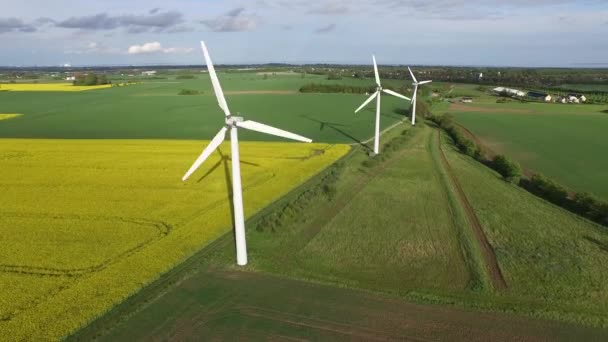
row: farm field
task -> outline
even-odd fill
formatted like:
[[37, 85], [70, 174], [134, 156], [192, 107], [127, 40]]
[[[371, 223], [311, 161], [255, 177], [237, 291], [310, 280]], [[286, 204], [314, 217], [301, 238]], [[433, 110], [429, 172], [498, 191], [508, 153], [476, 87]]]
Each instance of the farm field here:
[[603, 271], [608, 261], [608, 229], [592, 223], [552, 205], [515, 186], [503, 181], [499, 175], [491, 170], [480, 166], [476, 161], [457, 152], [449, 144], [444, 147], [450, 163], [470, 201], [495, 252], [503, 274], [508, 285], [508, 291], [494, 300], [496, 305], [515, 308], [519, 311], [554, 319], [573, 320], [592, 325], [608, 326], [608, 275]]
[[[0, 139], [0, 161], [2, 165], [0, 204], [0, 240], [2, 244], [0, 272], [0, 330], [3, 336], [11, 336], [18, 340], [50, 340], [60, 338], [108, 310], [213, 240], [229, 231], [232, 225], [227, 181], [229, 149], [223, 146], [224, 154], [215, 153], [190, 181], [182, 183], [180, 178], [205, 145], [206, 141]], [[280, 143], [264, 142], [241, 142], [241, 151], [245, 206], [245, 214], [252, 215], [343, 156], [350, 148], [344, 145]]]
[[[530, 320], [504, 314], [471, 312], [459, 309], [406, 303], [387, 296], [379, 296], [365, 292], [314, 284], [256, 273], [228, 271], [203, 271], [186, 280], [168, 294], [136, 314], [125, 324], [119, 324], [106, 335], [99, 337], [99, 341], [181, 340], [201, 337], [212, 340], [354, 340], [376, 341], [397, 340], [462, 340], [470, 341], [529, 340], [569, 341], [574, 340], [600, 341], [606, 338], [607, 331], [561, 323]], [[91, 337], [85, 334], [81, 340]]]
[[[385, 161], [372, 167], [362, 166], [366, 151], [360, 148], [343, 160], [333, 198], [313, 197], [307, 210], [315, 215], [300, 215], [271, 229], [262, 216], [249, 220], [248, 241], [250, 264], [243, 270], [233, 268], [232, 236], [226, 235], [204, 250], [183, 269], [142, 292], [74, 336], [74, 340], [85, 340], [91, 336], [100, 336], [101, 340], [136, 340], [159, 336], [166, 338], [209, 336], [240, 338], [367, 339], [377, 338], [400, 339], [423, 338], [481, 340], [506, 339], [529, 340], [547, 339], [552, 340], [604, 340], [608, 337], [606, 278], [601, 272], [608, 256], [605, 251], [608, 235], [602, 228], [574, 216], [506, 183], [490, 170], [453, 150], [448, 141], [441, 143], [451, 167], [470, 201], [494, 250], [507, 284], [505, 290], [491, 287], [459, 202], [452, 194], [454, 186], [446, 177], [447, 170], [437, 160], [437, 131], [422, 125], [407, 130], [405, 144]], [[301, 192], [287, 196], [275, 208], [298, 206], [291, 200], [306, 196]], [[401, 134], [402, 129], [395, 129], [383, 137], [384, 142]], [[595, 328], [578, 326], [570, 323], [584, 324]], [[369, 224], [378, 219], [382, 224]], [[364, 294], [353, 289], [365, 289]]]
[[516, 160], [527, 169], [537, 171], [556, 180], [575, 191], [585, 191], [608, 200], [608, 179], [605, 175], [608, 171], [608, 159], [599, 157], [608, 149], [608, 137], [604, 134], [608, 129], [608, 115], [604, 111], [607, 107], [598, 105], [569, 105], [511, 102], [502, 104], [496, 103], [494, 96], [474, 100], [480, 103], [466, 104], [455, 103], [438, 105], [438, 112], [448, 112], [454, 115], [457, 121], [468, 129], [487, 147], [496, 153], [504, 154]]
[[[21, 119], [3, 122], [0, 126], [0, 137], [23, 138], [110, 139], [211, 139], [223, 121], [207, 75], [201, 74], [198, 79], [190, 80], [154, 80], [125, 87], [115, 87], [101, 91], [56, 94], [51, 92], [0, 92], [1, 112], [26, 114]], [[374, 109], [372, 105], [355, 116], [354, 111], [365, 98], [365, 94], [301, 94], [297, 92], [301, 85], [312, 82], [358, 82], [370, 85], [371, 80], [348, 80], [330, 81], [320, 77], [278, 76], [267, 79], [253, 73], [221, 73], [220, 77], [231, 110], [235, 115], [239, 113], [246, 118], [274, 125], [308, 137], [316, 141], [335, 143], [354, 143], [368, 139], [373, 133]], [[381, 126], [385, 128], [405, 118], [393, 110], [408, 108], [409, 102], [384, 95]], [[259, 134], [244, 131], [241, 135], [244, 140], [274, 139]], [[177, 95], [183, 89], [201, 90], [204, 95], [197, 96]]]
[[75, 86], [70, 83], [34, 83], [30, 84], [20, 83], [8, 83], [0, 85], [0, 90], [14, 91], [21, 92], [78, 92], [94, 90], [105, 89], [110, 88], [111, 85], [82, 86]]

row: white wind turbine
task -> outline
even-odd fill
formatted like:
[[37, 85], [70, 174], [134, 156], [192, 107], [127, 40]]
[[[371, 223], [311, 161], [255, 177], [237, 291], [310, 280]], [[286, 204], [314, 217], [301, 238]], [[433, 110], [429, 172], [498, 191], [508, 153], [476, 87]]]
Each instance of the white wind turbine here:
[[221, 144], [224, 140], [228, 129], [230, 132], [231, 152], [232, 166], [232, 195], [233, 199], [235, 234], [237, 258], [237, 264], [243, 266], [247, 264], [247, 255], [245, 231], [239, 155], [238, 134], [238, 128], [241, 128], [309, 143], [313, 140], [289, 132], [250, 120], [245, 120], [241, 117], [231, 115], [218, 79], [205, 44], [202, 40], [201, 45], [204, 55], [211, 80], [219, 106], [225, 114], [225, 124], [211, 141], [181, 180], [184, 181], [190, 177], [200, 166]]
[[379, 75], [375, 57], [376, 56], [372, 55], [375, 77], [377, 88], [376, 92], [369, 97], [360, 107], [355, 110], [355, 114], [358, 112], [368, 104], [376, 97], [376, 117], [375, 128], [374, 151], [375, 154], [379, 154], [380, 123], [381, 92], [384, 92], [391, 95], [404, 99], [411, 101], [411, 99], [405, 96], [391, 90], [382, 88]]
[[414, 83], [411, 84], [415, 86], [412, 101], [413, 110], [412, 115], [412, 125], [415, 125], [416, 113], [416, 106], [417, 94], [418, 86], [432, 82], [432, 80], [430, 80], [418, 82], [410, 68], [408, 66], [408, 69], [412, 78], [414, 82]]

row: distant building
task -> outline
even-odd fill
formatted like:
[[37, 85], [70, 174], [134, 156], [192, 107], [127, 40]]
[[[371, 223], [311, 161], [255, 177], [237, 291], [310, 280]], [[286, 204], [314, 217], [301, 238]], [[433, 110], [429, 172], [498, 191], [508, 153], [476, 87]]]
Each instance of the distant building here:
[[157, 71], [144, 71], [143, 70], [142, 75], [147, 76], [153, 76], [157, 74]]
[[548, 94], [540, 92], [537, 92], [531, 91], [527, 93], [527, 96], [532, 99], [539, 101], [550, 102], [552, 99], [552, 97]]
[[580, 103], [580, 100], [575, 96], [568, 96], [567, 99], [568, 103], [572, 103], [576, 104]]
[[75, 81], [76, 77], [74, 76], [68, 76], [64, 79], [67, 81]]
[[579, 102], [586, 102], [586, 97], [582, 94], [574, 93], [570, 93], [566, 96], [568, 96], [568, 98], [573, 97], [579, 100]]
[[498, 87], [493, 89], [494, 94], [498, 96], [517, 97], [524, 97], [526, 94], [522, 91], [515, 89], [508, 88], [502, 87]]
[[462, 97], [461, 100], [461, 102], [466, 103], [471, 103], [473, 102], [473, 98], [471, 97]]
[[566, 104], [568, 101], [566, 97], [562, 96], [558, 96], [555, 101], [558, 103]]

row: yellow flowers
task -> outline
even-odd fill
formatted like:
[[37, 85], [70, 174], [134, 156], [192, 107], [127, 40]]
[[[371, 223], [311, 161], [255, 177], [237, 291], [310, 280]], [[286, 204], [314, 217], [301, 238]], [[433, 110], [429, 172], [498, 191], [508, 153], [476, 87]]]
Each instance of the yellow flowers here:
[[17, 114], [13, 113], [9, 114], [4, 114], [0, 113], [0, 120], [6, 120], [10, 119], [15, 118], [22, 115], [23, 114]]
[[[206, 245], [231, 229], [230, 202], [228, 195], [230, 160], [229, 142], [219, 147], [223, 154], [216, 153], [184, 184], [181, 178], [196, 156], [207, 144], [202, 141], [121, 140], [58, 140], [0, 139], [0, 189], [0, 281], [0, 333], [16, 340], [57, 340], [96, 318]], [[348, 152], [349, 147], [344, 145], [253, 142], [241, 142], [241, 152], [245, 213], [250, 216], [323, 169]]]
[[70, 83], [36, 83], [28, 84], [10, 83], [0, 85], [0, 90], [19, 91], [53, 91], [72, 92], [76, 92], [109, 88], [113, 85], [110, 84], [105, 85], [89, 86], [75, 86]]

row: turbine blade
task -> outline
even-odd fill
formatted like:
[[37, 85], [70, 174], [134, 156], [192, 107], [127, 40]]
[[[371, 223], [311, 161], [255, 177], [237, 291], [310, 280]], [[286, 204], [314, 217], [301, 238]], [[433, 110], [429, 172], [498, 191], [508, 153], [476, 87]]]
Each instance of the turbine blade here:
[[249, 120], [239, 122], [235, 122], [237, 127], [268, 134], [294, 140], [310, 143], [312, 140], [302, 136], [293, 133], [260, 123]]
[[417, 80], [414, 75], [411, 69], [410, 68], [409, 66], [408, 68], [409, 72], [412, 78], [415, 83], [418, 83]]
[[380, 79], [377, 66], [376, 60], [374, 55], [372, 55], [373, 61], [374, 71], [375, 75], [375, 79], [378, 86], [381, 87]]
[[201, 45], [211, 80], [214, 90], [218, 103], [219, 107], [223, 110], [226, 116], [230, 116], [230, 112], [223, 93], [219, 80], [217, 76], [211, 59], [204, 41], [201, 41]]
[[382, 89], [385, 93], [401, 98], [406, 100], [411, 101], [411, 99], [405, 96], [393, 91], [389, 89]]
[[360, 107], [355, 110], [355, 114], [356, 113], [366, 106], [368, 104], [373, 100], [374, 100], [377, 95], [378, 97], [378, 92], [376, 92], [370, 96]]
[[183, 181], [187, 180], [200, 166], [219, 146], [224, 141], [227, 129], [225, 126], [216, 135], [211, 141], [208, 146], [204, 149], [200, 156], [199, 156], [191, 167], [183, 177], [182, 180]]
[[432, 80], [428, 80], [426, 81], [422, 81], [418, 83], [420, 85], [430, 83], [432, 82]]

